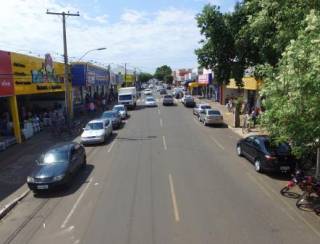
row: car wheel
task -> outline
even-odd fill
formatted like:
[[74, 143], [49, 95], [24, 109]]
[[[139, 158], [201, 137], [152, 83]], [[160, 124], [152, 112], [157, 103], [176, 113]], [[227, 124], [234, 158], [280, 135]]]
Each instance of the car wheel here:
[[236, 149], [238, 157], [239, 156], [243, 156], [241, 146], [239, 145], [237, 145]]
[[262, 173], [261, 163], [260, 159], [255, 159], [254, 163], [255, 171], [261, 173]]

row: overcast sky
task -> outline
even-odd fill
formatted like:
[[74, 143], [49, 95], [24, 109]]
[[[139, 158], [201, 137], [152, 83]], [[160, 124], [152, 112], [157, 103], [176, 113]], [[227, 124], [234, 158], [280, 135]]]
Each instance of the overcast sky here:
[[144, 71], [154, 72], [155, 68], [164, 64], [170, 65], [173, 69], [187, 67], [197, 67], [196, 57], [193, 50], [198, 47], [198, 43], [201, 38], [195, 20], [195, 15], [200, 12], [205, 4], [209, 2], [220, 6], [223, 12], [232, 11], [237, 0], [138, 0], [71, 0], [67, 1], [57, 0], [3, 0], [1, 4], [0, 27], [0, 50], [14, 51], [21, 53], [44, 56], [49, 51], [55, 60], [62, 61], [63, 48], [62, 35], [62, 17], [45, 14], [47, 9], [57, 12], [68, 11], [75, 13], [79, 11], [81, 17], [67, 17], [67, 24], [68, 53], [71, 61], [77, 59], [88, 50], [107, 46], [107, 50], [92, 52], [85, 57], [85, 61], [93, 60], [99, 63], [107, 64], [112, 63], [119, 64], [128, 63], [132, 67], [138, 67]]

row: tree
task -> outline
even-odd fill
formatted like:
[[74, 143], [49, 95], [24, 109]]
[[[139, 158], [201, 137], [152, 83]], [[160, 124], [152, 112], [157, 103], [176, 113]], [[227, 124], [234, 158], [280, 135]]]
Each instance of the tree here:
[[261, 93], [266, 97], [265, 103], [266, 111], [263, 115], [262, 120], [263, 124], [271, 134], [274, 137], [279, 141], [290, 141], [293, 145], [293, 151], [297, 156], [301, 156], [304, 151], [312, 145], [315, 145], [315, 139], [320, 138], [320, 59], [320, 16], [319, 12], [311, 11], [302, 25], [302, 29], [298, 32], [298, 36], [296, 40], [292, 40], [283, 54], [278, 67], [274, 68], [270, 67], [265, 73], [269, 76], [265, 80], [265, 85]]
[[144, 83], [149, 81], [149, 80], [153, 78], [153, 75], [149, 73], [143, 72], [139, 74], [138, 79], [141, 83]]
[[[157, 68], [155, 72], [154, 77], [161, 81], [165, 81], [166, 83], [170, 83], [171, 81], [171, 84], [173, 79], [172, 74], [172, 70], [169, 66], [165, 65], [162, 66]], [[171, 79], [172, 76], [172, 81]]]

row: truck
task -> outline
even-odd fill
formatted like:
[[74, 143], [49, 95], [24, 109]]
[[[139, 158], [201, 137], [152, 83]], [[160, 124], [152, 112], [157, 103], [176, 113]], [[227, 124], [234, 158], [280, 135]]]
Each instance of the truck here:
[[118, 92], [118, 103], [121, 104], [122, 104], [129, 108], [135, 108], [136, 106], [137, 98], [137, 94], [136, 87], [127, 87], [123, 88], [120, 88]]

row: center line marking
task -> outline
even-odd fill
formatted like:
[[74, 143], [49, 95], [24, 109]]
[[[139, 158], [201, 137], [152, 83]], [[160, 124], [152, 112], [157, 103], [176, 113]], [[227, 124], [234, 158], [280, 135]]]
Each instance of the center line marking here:
[[176, 222], [180, 222], [180, 217], [178, 208], [176, 198], [176, 196], [173, 183], [172, 176], [173, 175], [169, 174], [169, 179], [170, 189], [172, 201], [174, 213], [175, 220]]
[[115, 144], [115, 140], [114, 140], [111, 145], [107, 152], [110, 153], [112, 149], [114, 144]]
[[160, 116], [160, 109], [158, 109], [158, 113]]
[[214, 141], [217, 146], [223, 150], [225, 150], [225, 149], [215, 138], [211, 136], [210, 138]]
[[166, 139], [165, 141], [165, 136], [161, 137], [163, 138], [163, 142], [164, 150], [167, 150]]
[[63, 228], [65, 228], [68, 222], [76, 209], [79, 204], [81, 200], [84, 196], [85, 193], [89, 187], [93, 179], [94, 178], [90, 178], [89, 182], [88, 183], [85, 187], [84, 189], [75, 203], [67, 216], [60, 227]]
[[160, 127], [163, 127], [163, 121], [160, 117]]

